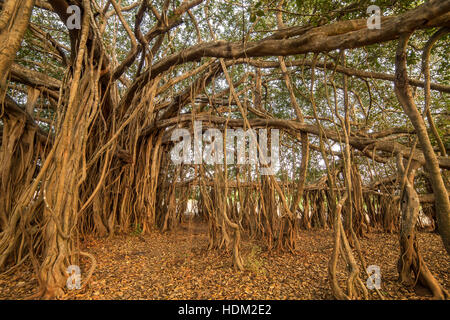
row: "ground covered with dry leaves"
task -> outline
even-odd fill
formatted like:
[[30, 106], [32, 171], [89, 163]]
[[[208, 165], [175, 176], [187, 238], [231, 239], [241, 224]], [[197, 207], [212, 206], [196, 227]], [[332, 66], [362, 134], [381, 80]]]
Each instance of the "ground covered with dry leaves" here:
[[[97, 266], [87, 286], [80, 290], [68, 290], [63, 299], [266, 299], [270, 300], [287, 299], [333, 299], [328, 280], [327, 265], [333, 249], [333, 232], [329, 230], [301, 231], [298, 240], [298, 248], [295, 254], [271, 252], [266, 251], [263, 244], [250, 239], [244, 239], [242, 245], [242, 253], [247, 269], [241, 272], [233, 270], [231, 264], [231, 252], [207, 251], [208, 239], [206, 225], [188, 222], [179, 230], [164, 234], [156, 233], [149, 235], [132, 234], [105, 239], [88, 239], [83, 242], [82, 249], [96, 256]], [[389, 299], [430, 299], [430, 293], [419, 286], [414, 289], [409, 289], [397, 283], [398, 236], [394, 234], [372, 233], [367, 238], [361, 239], [361, 246], [368, 265], [377, 265], [381, 267], [382, 284], [381, 292]], [[450, 262], [438, 234], [431, 233], [418, 233], [419, 247], [431, 271], [446, 289], [450, 291]], [[25, 264], [13, 272], [0, 275], [0, 299], [25, 299], [36, 291], [37, 281], [31, 267]], [[89, 260], [81, 260], [82, 275], [89, 267]], [[344, 265], [340, 264], [340, 274], [343, 285], [345, 278]], [[373, 291], [370, 298], [378, 299]]]

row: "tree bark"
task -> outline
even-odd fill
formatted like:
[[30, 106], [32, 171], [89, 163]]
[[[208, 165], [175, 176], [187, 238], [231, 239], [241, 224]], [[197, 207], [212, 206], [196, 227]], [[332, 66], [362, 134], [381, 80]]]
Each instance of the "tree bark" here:
[[430, 289], [435, 299], [444, 299], [448, 297], [448, 294], [440, 285], [429, 270], [419, 251], [416, 235], [416, 226], [419, 215], [420, 204], [419, 197], [414, 187], [414, 179], [416, 172], [420, 165], [414, 161], [411, 162], [409, 168], [403, 166], [401, 157], [397, 155], [397, 164], [399, 175], [399, 181], [404, 183], [404, 190], [401, 190], [403, 196], [400, 201], [401, 215], [400, 246], [400, 255], [398, 263], [399, 280], [406, 285], [414, 287], [418, 281], [426, 287]]
[[7, 80], [12, 63], [20, 46], [26, 29], [27, 29], [31, 14], [34, 4], [34, 0], [6, 0], [3, 5], [3, 9], [0, 14], [0, 42], [2, 45], [0, 48], [0, 92], [2, 101], [6, 90]]
[[401, 36], [396, 53], [396, 69], [395, 92], [400, 103], [403, 109], [410, 120], [414, 127], [422, 149], [425, 160], [425, 168], [428, 172], [435, 197], [435, 205], [437, 214], [438, 230], [444, 245], [448, 254], [450, 254], [450, 204], [447, 191], [441, 174], [437, 157], [434, 151], [429, 138], [424, 120], [418, 110], [414, 101], [411, 88], [408, 83], [407, 67], [406, 62], [406, 49], [410, 35], [409, 33]]

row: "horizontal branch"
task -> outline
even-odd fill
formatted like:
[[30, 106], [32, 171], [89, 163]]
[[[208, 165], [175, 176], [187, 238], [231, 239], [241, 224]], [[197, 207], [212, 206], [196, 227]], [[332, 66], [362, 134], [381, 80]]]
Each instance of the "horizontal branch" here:
[[48, 139], [48, 133], [44, 131], [39, 127], [30, 114], [27, 113], [24, 108], [17, 104], [12, 98], [7, 95], [4, 100], [4, 112], [3, 117], [12, 117], [21, 118], [21, 117], [25, 119], [26, 126], [36, 131], [36, 135], [40, 142], [44, 144], [52, 141]]
[[[411, 149], [397, 142], [381, 140], [368, 137], [350, 136], [349, 143], [352, 147], [361, 151], [365, 151], [364, 154], [369, 150], [374, 150], [382, 151], [393, 154], [400, 153], [403, 157], [408, 158], [411, 152]], [[319, 136], [319, 128], [315, 125], [303, 123], [293, 120], [271, 119], [248, 119], [252, 128], [275, 128], [287, 130], [293, 130]], [[161, 129], [179, 124], [192, 122], [193, 118], [191, 114], [185, 114], [176, 117], [159, 121], [153, 125], [145, 128], [141, 132], [141, 137], [148, 135], [158, 129]], [[228, 124], [228, 127], [244, 128], [244, 119], [226, 119], [228, 118], [209, 115], [197, 115], [194, 120], [203, 121], [207, 124], [212, 123], [219, 125], [223, 125]], [[325, 138], [338, 142], [342, 139], [335, 130], [325, 129], [324, 132]], [[424, 166], [425, 160], [423, 153], [417, 149], [413, 152], [412, 159], [417, 161]], [[440, 168], [450, 169], [450, 158], [446, 157], [438, 157]], [[401, 132], [409, 133], [411, 130], [398, 128], [388, 131], [397, 134]], [[371, 134], [374, 136], [385, 136], [385, 133], [380, 132]]]
[[309, 29], [300, 36], [295, 32], [288, 34], [293, 39], [266, 39], [248, 43], [219, 41], [209, 42], [186, 49], [178, 53], [171, 55], [152, 66], [151, 71], [152, 78], [167, 70], [172, 66], [200, 59], [202, 57], [210, 57], [234, 59], [246, 57], [279, 56], [283, 56], [316, 52], [326, 52], [338, 49], [349, 49], [397, 39], [400, 34], [413, 31], [420, 28], [428, 28], [434, 25], [432, 20], [450, 11], [450, 0], [444, 1], [431, 1], [415, 9], [398, 16], [382, 18], [381, 29], [368, 30], [366, 19], [349, 20]]
[[[316, 62], [315, 67], [322, 69], [339, 72], [349, 76], [354, 76], [359, 78], [385, 80], [395, 82], [395, 75], [386, 73], [366, 71], [345, 67], [338, 65], [337, 66], [331, 62]], [[236, 63], [244, 63], [259, 68], [279, 68], [279, 62], [275, 61], [262, 61], [251, 59], [240, 59], [240, 61], [236, 61]], [[314, 61], [306, 60], [294, 60], [292, 61], [286, 61], [286, 67], [303, 66], [312, 66]], [[442, 92], [450, 93], [450, 86], [436, 83], [431, 83], [431, 89]], [[413, 79], [408, 79], [410, 85], [423, 88], [425, 84], [424, 81]]]

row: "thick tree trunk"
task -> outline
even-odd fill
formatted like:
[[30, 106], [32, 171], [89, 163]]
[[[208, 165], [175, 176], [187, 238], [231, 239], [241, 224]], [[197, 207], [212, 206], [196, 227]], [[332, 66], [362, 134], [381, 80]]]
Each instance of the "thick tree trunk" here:
[[9, 72], [9, 71], [16, 54], [19, 49], [26, 29], [27, 29], [33, 6], [34, 6], [34, 0], [6, 0], [3, 5], [3, 9], [0, 13], [0, 42], [2, 45], [0, 49], [0, 95], [3, 100]]
[[414, 101], [411, 89], [408, 83], [408, 79], [406, 61], [406, 48], [410, 34], [405, 34], [400, 38], [396, 55], [396, 70], [395, 91], [399, 101], [414, 127], [418, 138], [426, 161], [425, 167], [429, 175], [435, 198], [435, 204], [437, 215], [438, 229], [445, 247], [448, 254], [450, 254], [450, 204], [448, 195], [440, 170], [438, 160], [431, 144], [423, 118], [419, 112]]
[[440, 285], [429, 270], [419, 251], [416, 235], [416, 225], [418, 220], [420, 205], [419, 197], [414, 187], [414, 179], [416, 171], [419, 166], [418, 162], [412, 161], [409, 168], [405, 170], [400, 154], [397, 158], [397, 163], [400, 181], [404, 183], [404, 188], [403, 195], [400, 202], [401, 214], [400, 247], [400, 256], [398, 262], [399, 281], [409, 286], [415, 286], [418, 280], [423, 285], [430, 289], [435, 299], [444, 299], [448, 297], [448, 294]]
[[39, 280], [41, 287], [41, 295], [45, 298], [53, 298], [62, 295], [68, 275], [66, 271], [70, 258], [74, 253], [73, 232], [76, 226], [79, 212], [79, 187], [86, 177], [85, 156], [85, 145], [89, 137], [88, 132], [89, 126], [98, 107], [95, 100], [98, 88], [94, 84], [98, 82], [98, 77], [92, 78], [89, 70], [94, 70], [92, 65], [86, 65], [84, 62], [86, 50], [86, 44], [89, 32], [90, 6], [87, 0], [82, 0], [85, 10], [82, 25], [82, 31], [73, 76], [67, 98], [67, 107], [61, 127], [58, 131], [51, 154], [46, 160], [48, 167], [42, 183], [42, 187], [45, 203], [43, 237], [45, 245], [45, 250], [39, 272]]
[[[21, 117], [17, 118], [13, 117], [9, 117], [9, 119], [3, 118], [4, 125], [3, 134], [3, 140], [0, 151], [0, 183], [3, 191], [0, 197], [0, 231], [5, 229], [9, 215], [17, 195], [14, 191], [18, 187], [23, 187], [19, 181], [30, 162], [29, 156], [33, 155], [34, 137], [32, 130], [26, 128], [26, 117]], [[0, 13], [0, 43], [3, 43], [0, 47], [0, 116], [4, 111], [3, 105], [5, 101], [9, 71], [19, 48], [28, 25], [34, 3], [34, 0], [6, 0], [3, 4], [2, 10]], [[17, 146], [21, 144], [26, 147], [23, 152], [18, 158], [16, 154]]]

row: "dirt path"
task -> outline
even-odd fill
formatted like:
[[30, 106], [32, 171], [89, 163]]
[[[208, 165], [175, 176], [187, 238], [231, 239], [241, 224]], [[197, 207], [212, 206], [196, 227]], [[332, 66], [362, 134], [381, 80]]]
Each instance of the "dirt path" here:
[[[301, 231], [298, 240], [298, 249], [295, 255], [265, 252], [256, 241], [245, 240], [242, 245], [242, 253], [247, 270], [243, 272], [232, 271], [230, 253], [206, 250], [208, 240], [205, 225], [192, 224], [175, 233], [162, 234], [156, 233], [148, 236], [134, 235], [115, 237], [111, 240], [101, 239], [94, 239], [84, 242], [84, 250], [95, 255], [98, 264], [89, 285], [81, 290], [68, 291], [65, 299], [332, 299], [327, 277], [327, 266], [333, 244], [331, 231]], [[397, 235], [374, 233], [367, 239], [361, 239], [362, 249], [369, 265], [380, 265], [382, 277], [382, 291], [388, 299], [429, 299], [431, 294], [422, 289], [408, 290], [397, 283], [396, 263], [399, 251]], [[418, 233], [421, 250], [430, 269], [447, 290], [450, 290], [450, 262], [438, 235], [429, 233]], [[37, 283], [30, 267], [23, 266], [13, 275], [0, 275], [0, 299], [21, 299], [31, 294], [36, 287]], [[82, 272], [88, 266], [82, 264]]]

